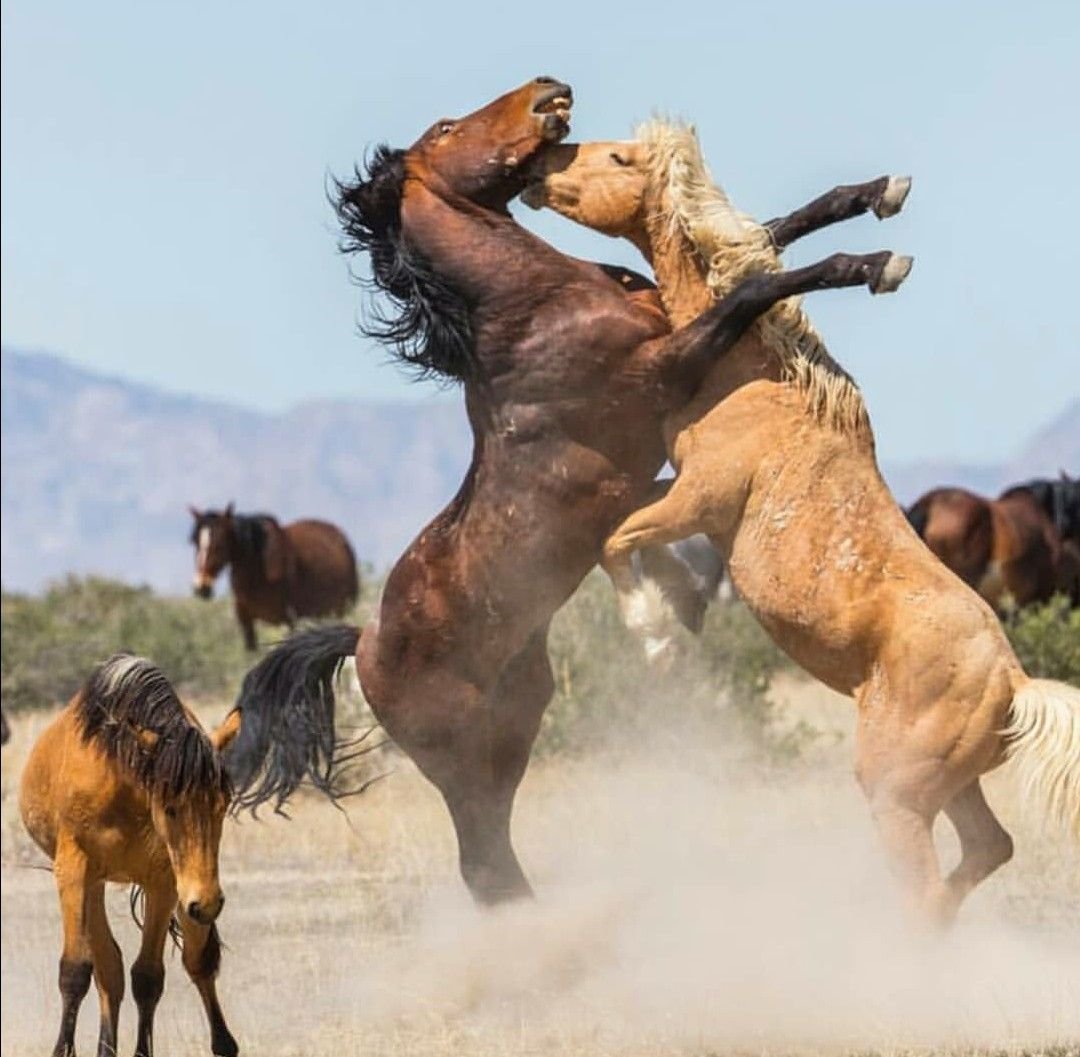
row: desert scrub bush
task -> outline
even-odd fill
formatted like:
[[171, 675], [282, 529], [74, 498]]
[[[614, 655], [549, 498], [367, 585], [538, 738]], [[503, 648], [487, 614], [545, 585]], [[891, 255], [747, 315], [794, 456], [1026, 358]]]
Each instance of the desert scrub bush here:
[[1059, 594], [1046, 603], [1007, 611], [1004, 622], [1005, 630], [1025, 670], [1031, 677], [1058, 679], [1080, 687], [1080, 609], [1071, 608], [1068, 599]]
[[65, 702], [84, 680], [94, 664], [120, 650], [144, 655], [158, 665], [182, 692], [206, 695], [234, 692], [250, 660], [243, 650], [230, 602], [156, 596], [149, 588], [131, 586], [107, 579], [70, 577], [49, 586], [40, 597], [4, 592], [0, 609], [2, 624], [0, 659], [0, 677], [4, 707], [14, 710]]
[[662, 737], [675, 720], [679, 725], [700, 720], [715, 728], [718, 723], [771, 756], [797, 754], [809, 732], [802, 727], [780, 735], [773, 728], [773, 705], [767, 695], [773, 673], [790, 664], [742, 603], [711, 605], [701, 637], [681, 636], [679, 657], [668, 671], [658, 672], [647, 665], [640, 643], [622, 624], [613, 590], [603, 573], [593, 573], [552, 621], [549, 648], [556, 693], [546, 713], [537, 744], [537, 754], [586, 751], [611, 741], [613, 733], [634, 740]]

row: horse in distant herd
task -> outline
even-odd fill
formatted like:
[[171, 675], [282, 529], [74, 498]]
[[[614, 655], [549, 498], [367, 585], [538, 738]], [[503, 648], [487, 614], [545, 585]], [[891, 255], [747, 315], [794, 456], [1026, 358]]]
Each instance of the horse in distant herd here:
[[[985, 802], [978, 778], [1013, 753], [1046, 812], [1080, 837], [1080, 689], [1025, 675], [992, 609], [922, 546], [879, 474], [869, 417], [856, 385], [831, 357], [796, 300], [770, 309], [714, 366], [691, 400], [672, 412], [665, 427], [675, 479], [656, 500], [631, 514], [606, 540], [602, 561], [631, 614], [642, 597], [630, 564], [633, 551], [705, 532], [721, 553], [738, 594], [781, 648], [818, 680], [857, 701], [856, 771], [893, 866], [918, 913], [937, 927], [950, 924], [966, 894], [1012, 855], [1012, 842]], [[622, 235], [643, 250], [655, 273], [664, 306], [674, 327], [685, 326], [755, 274], [782, 274], [773, 232], [736, 210], [708, 173], [692, 128], [652, 121], [632, 141], [554, 146], [538, 164], [528, 198], [588, 227]], [[933, 819], [944, 809], [959, 834], [963, 858], [951, 875], [942, 879], [932, 836]]]
[[254, 620], [293, 627], [302, 617], [343, 616], [357, 601], [360, 585], [354, 552], [347, 538], [336, 526], [321, 520], [301, 520], [282, 526], [271, 514], [237, 514], [231, 502], [224, 511], [189, 509], [194, 522], [189, 539], [196, 549], [193, 589], [197, 597], [211, 598], [216, 577], [228, 566], [236, 616], [248, 651], [258, 648]]
[[1080, 606], [1080, 481], [1063, 473], [1059, 479], [1038, 479], [1010, 487], [994, 501], [960, 488], [937, 488], [923, 495], [907, 511], [907, 518], [931, 551], [947, 566], [999, 611], [1007, 598], [1019, 606], [1043, 602], [1059, 592], [1068, 596], [1073, 606]]
[[121, 953], [107, 921], [103, 890], [107, 882], [133, 883], [145, 893], [141, 948], [131, 968], [131, 987], [138, 1009], [136, 1057], [153, 1057], [153, 1017], [164, 988], [164, 946], [170, 930], [178, 934], [184, 967], [197, 988], [210, 1025], [212, 1053], [232, 1057], [239, 1051], [221, 1012], [215, 985], [222, 950], [215, 923], [224, 903], [218, 876], [218, 847], [232, 790], [220, 756], [241, 727], [240, 713], [234, 709], [214, 732], [207, 734], [158, 669], [141, 658], [120, 654], [99, 665], [35, 743], [23, 772], [20, 794], [21, 817], [32, 838], [52, 861], [63, 921], [63, 945], [58, 976], [63, 1012], [54, 1057], [73, 1056], [76, 1018], [93, 976], [102, 1002], [98, 1052], [101, 1057], [116, 1054], [118, 1015], [125, 988]]
[[408, 364], [461, 382], [475, 443], [470, 468], [455, 498], [413, 541], [387, 577], [379, 610], [367, 627], [331, 626], [301, 633], [274, 650], [248, 674], [239, 702], [249, 718], [230, 755], [241, 803], [282, 802], [305, 777], [332, 793], [333, 672], [354, 651], [363, 694], [385, 730], [442, 793], [456, 829], [462, 876], [478, 901], [491, 903], [531, 892], [509, 835], [513, 801], [554, 686], [547, 650], [548, 622], [596, 563], [609, 532], [648, 498], [665, 457], [662, 429], [664, 418], [690, 400], [707, 374], [759, 314], [790, 295], [851, 285], [884, 291], [900, 277], [894, 254], [837, 255], [804, 269], [752, 276], [674, 334], [651, 285], [634, 273], [567, 257], [517, 224], [506, 207], [528, 182], [528, 166], [567, 131], [572, 90], [551, 78], [538, 78], [464, 118], [439, 120], [407, 150], [377, 149], [365, 172], [338, 188], [337, 207], [346, 233], [345, 249], [368, 251], [374, 284], [393, 309], [372, 327]]

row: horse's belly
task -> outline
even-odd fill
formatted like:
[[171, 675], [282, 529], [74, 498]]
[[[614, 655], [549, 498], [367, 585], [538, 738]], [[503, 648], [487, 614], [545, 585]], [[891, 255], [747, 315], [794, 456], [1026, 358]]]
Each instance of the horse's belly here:
[[867, 574], [857, 547], [847, 535], [838, 541], [814, 541], [806, 525], [792, 524], [789, 528], [744, 521], [736, 533], [729, 558], [729, 571], [734, 588], [777, 644], [794, 660], [814, 676], [840, 692], [851, 693], [862, 677], [863, 639], [866, 628], [865, 613], [860, 602]]

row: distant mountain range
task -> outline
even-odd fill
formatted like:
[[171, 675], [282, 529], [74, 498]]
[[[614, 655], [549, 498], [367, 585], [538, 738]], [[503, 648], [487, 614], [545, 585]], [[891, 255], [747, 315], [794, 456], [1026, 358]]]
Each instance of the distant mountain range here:
[[[280, 414], [265, 414], [219, 402], [174, 394], [81, 369], [56, 356], [4, 349], [1, 356], [2, 426], [0, 469], [0, 559], [5, 589], [33, 590], [68, 572], [101, 574], [150, 585], [162, 591], [187, 591], [192, 569], [187, 504], [219, 507], [233, 499], [241, 511], [267, 510], [284, 520], [317, 515], [340, 524], [351, 538], [360, 558], [381, 569], [390, 564], [427, 520], [453, 495], [469, 462], [470, 432], [459, 400], [399, 404], [332, 401], [306, 403]], [[1080, 398], [1036, 435], [1011, 462], [997, 467], [925, 462], [884, 467], [896, 495], [906, 502], [937, 483], [958, 483], [987, 493], [1031, 476], [1055, 474], [1059, 467], [1080, 470]]]

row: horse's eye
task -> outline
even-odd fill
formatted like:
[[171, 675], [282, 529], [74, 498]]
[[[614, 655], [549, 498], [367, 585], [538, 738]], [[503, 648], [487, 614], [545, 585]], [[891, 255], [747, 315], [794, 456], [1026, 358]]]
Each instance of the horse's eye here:
[[611, 160], [621, 167], [629, 167], [631, 163], [630, 160], [624, 157], [618, 151], [611, 151], [610, 156]]
[[169, 806], [164, 809], [164, 813], [167, 819], [173, 820], [177, 817], [177, 813], [174, 807]]
[[443, 122], [438, 127], [439, 134], [443, 136], [448, 135], [453, 130], [454, 126], [452, 122]]

